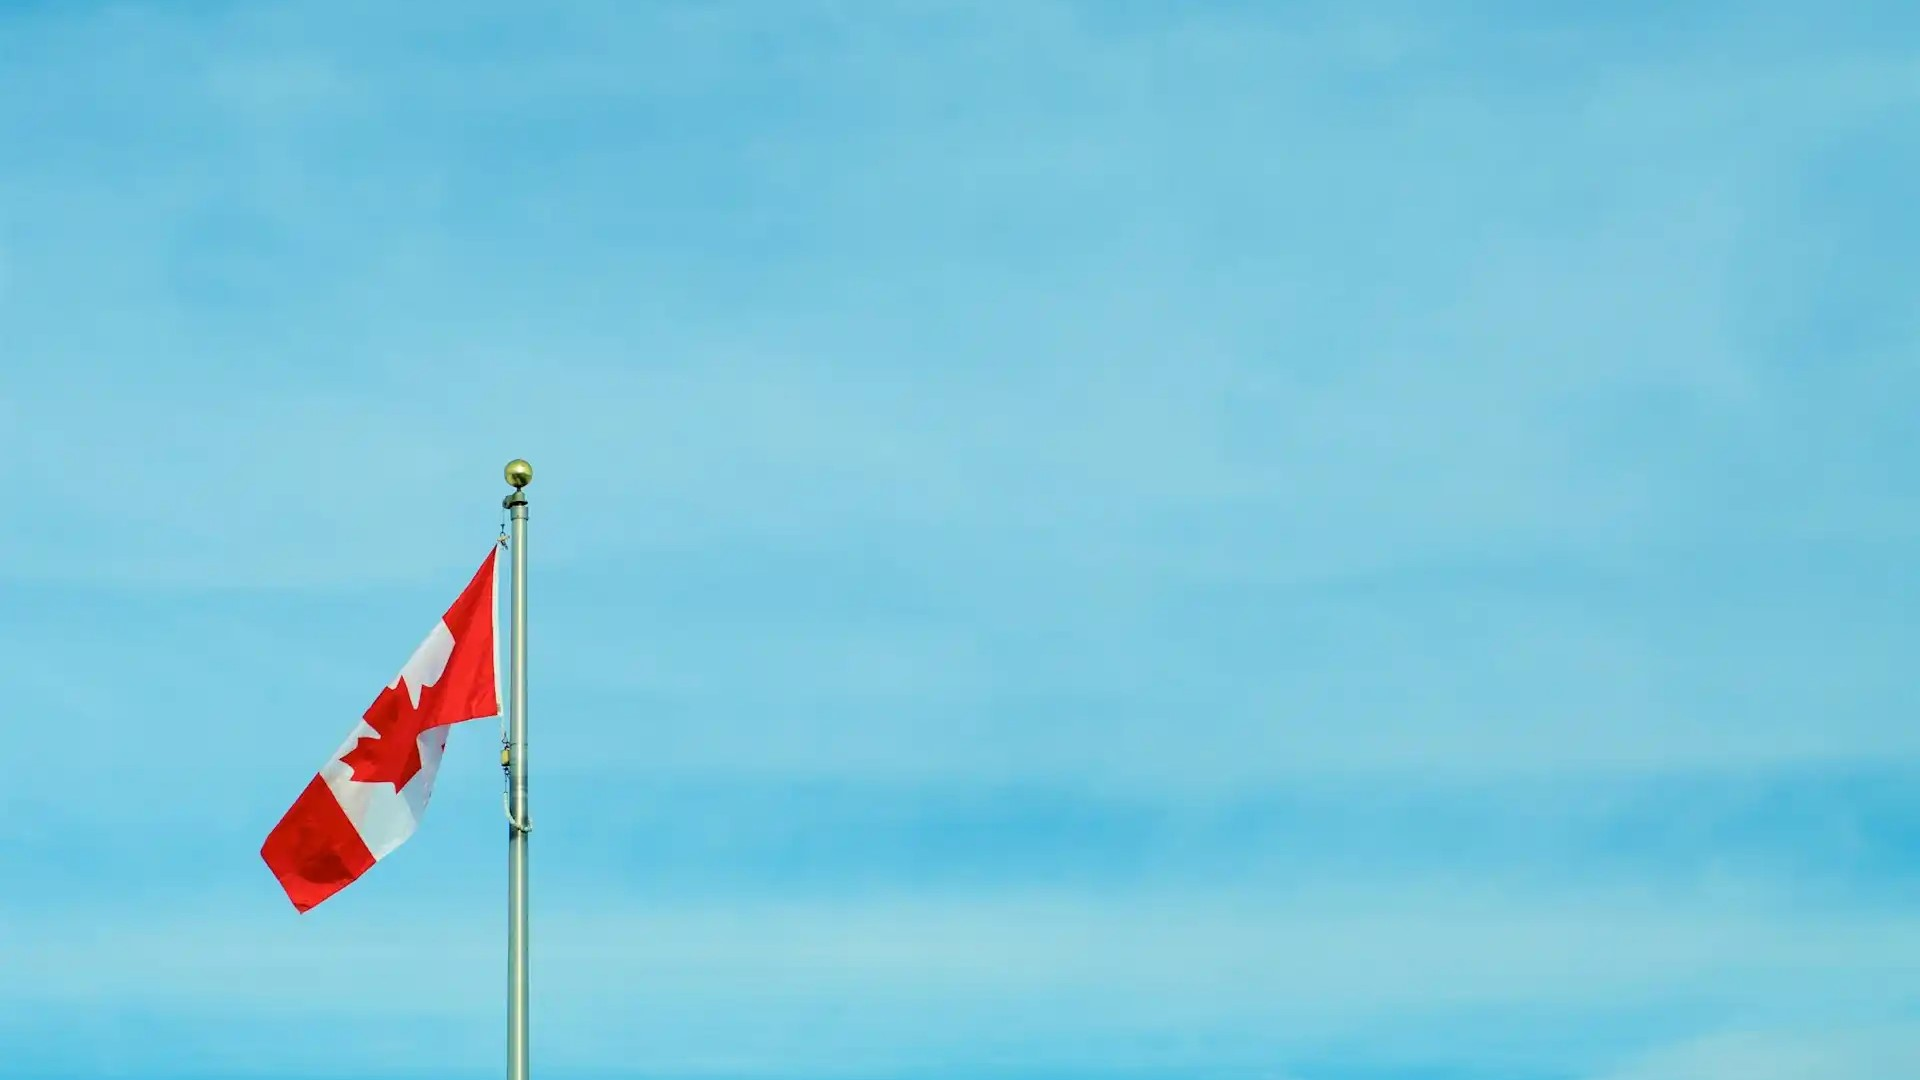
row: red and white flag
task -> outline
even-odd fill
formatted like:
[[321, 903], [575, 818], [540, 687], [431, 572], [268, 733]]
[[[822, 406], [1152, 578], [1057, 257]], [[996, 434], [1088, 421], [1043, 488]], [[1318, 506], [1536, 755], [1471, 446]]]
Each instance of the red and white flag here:
[[426, 809], [451, 724], [500, 714], [496, 679], [496, 547], [455, 602], [268, 836], [260, 853], [298, 910], [305, 912], [348, 885], [413, 834]]

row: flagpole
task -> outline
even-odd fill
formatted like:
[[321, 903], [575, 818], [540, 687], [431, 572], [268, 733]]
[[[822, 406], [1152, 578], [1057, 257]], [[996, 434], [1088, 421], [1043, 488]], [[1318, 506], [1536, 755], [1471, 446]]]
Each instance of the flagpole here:
[[509, 737], [505, 753], [509, 788], [508, 910], [509, 922], [508, 969], [508, 1080], [529, 1080], [529, 975], [528, 852], [529, 834], [527, 768], [526, 610], [527, 553], [526, 542], [528, 503], [523, 490], [532, 481], [532, 466], [517, 458], [505, 467], [505, 478], [515, 491], [502, 501], [511, 514], [510, 548], [512, 557], [510, 639]]

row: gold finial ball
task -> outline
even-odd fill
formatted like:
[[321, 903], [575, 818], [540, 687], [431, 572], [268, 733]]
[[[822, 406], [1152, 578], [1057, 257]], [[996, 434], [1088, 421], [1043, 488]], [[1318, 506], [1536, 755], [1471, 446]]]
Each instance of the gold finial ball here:
[[507, 464], [504, 471], [506, 481], [516, 489], [521, 489], [530, 484], [533, 477], [533, 470], [531, 465], [523, 459], [515, 459]]

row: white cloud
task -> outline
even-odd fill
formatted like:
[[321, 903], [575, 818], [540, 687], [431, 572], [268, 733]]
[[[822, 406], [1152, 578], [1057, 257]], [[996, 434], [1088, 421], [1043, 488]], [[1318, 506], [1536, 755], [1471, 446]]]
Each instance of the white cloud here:
[[[107, 249], [81, 246], [98, 307], [137, 312], [141, 333], [93, 346], [138, 354], [149, 373], [86, 379], [97, 359], [38, 350], [45, 371], [23, 381], [43, 515], [145, 541], [133, 554], [30, 531], [7, 573], [35, 576], [281, 583], [418, 576], [437, 537], [489, 514], [498, 460], [527, 451], [543, 462], [543, 490], [579, 501], [577, 525], [550, 533], [550, 556], [633, 535], [763, 536], [803, 543], [906, 525], [904, 543], [947, 529], [962, 543], [1020, 524], [1030, 558], [1305, 581], [1502, 547], [1588, 554], [1671, 541], [1776, 509], [1716, 503], [1711, 523], [1695, 514], [1704, 484], [1788, 425], [1730, 343], [1727, 284], [1750, 212], [1745, 158], [1679, 141], [1654, 184], [1635, 170], [1643, 132], [1693, 114], [1671, 97], [1715, 102], [1682, 133], [1750, 138], [1792, 161], [1776, 134], [1723, 123], [1728, 98], [1774, 100], [1769, 78], [1707, 80], [1657, 63], [1534, 96], [1463, 85], [1405, 97], [1339, 94], [1343, 74], [1445, 46], [1449, 30], [1412, 20], [1193, 17], [1155, 41], [1117, 31], [1071, 5], [1035, 6], [1014, 17], [954, 7], [936, 35], [917, 19], [792, 18], [794, 64], [833, 126], [722, 112], [710, 120], [725, 137], [685, 167], [748, 185], [744, 198], [792, 207], [810, 222], [756, 243], [751, 269], [717, 275], [700, 250], [582, 251], [508, 299], [464, 269], [446, 190], [469, 153], [452, 143], [410, 155], [370, 153], [333, 187], [305, 165], [306, 142], [241, 126], [228, 156], [185, 155], [133, 193], [97, 178], [20, 170], [0, 186], [24, 215], [129, 221]], [[765, 65], [742, 51], [765, 9], [562, 19], [529, 52], [468, 69], [450, 55], [392, 64], [325, 10], [214, 21], [174, 78], [95, 88], [119, 108], [197, 116], [208, 81], [293, 124], [337, 92], [403, 103], [431, 121], [594, 100], [645, 119], [647, 102], [706, 109], [706, 94]], [[371, 192], [409, 209], [351, 262], [322, 267], [405, 303], [374, 308], [316, 279], [314, 305], [349, 305], [300, 333], [365, 324], [295, 376], [261, 376], [297, 345], [265, 327], [246, 344], [248, 380], [195, 377], [205, 350], [165, 277], [181, 236], [156, 224], [235, 205], [294, 235], [365, 231]], [[1903, 90], [1892, 76], [1826, 78], [1811, 66], [1794, 73], [1803, 152], [1822, 124], [1887, 106]], [[1645, 444], [1600, 413], [1676, 396], [1715, 437]], [[672, 308], [582, 321], [566, 304], [595, 289], [659, 297]], [[501, 180], [496, 213], [530, 201], [599, 207], [613, 194]], [[352, 504], [377, 530], [327, 517], [342, 462], [378, 463]], [[423, 142], [366, 114], [328, 137], [373, 150]], [[115, 16], [77, 25], [143, 43], [157, 20]], [[1543, 133], [1523, 172], [1509, 167], [1502, 126]], [[33, 280], [67, 281], [51, 250], [20, 253]], [[146, 448], [135, 457], [93, 447], [81, 433], [111, 431]], [[1865, 490], [1824, 519], [1892, 510]], [[553, 150], [596, 176], [593, 141]], [[1591, 174], [1607, 197], [1569, 200], [1565, 187]], [[1159, 65], [1205, 70], [1196, 81], [1157, 79]], [[177, 514], [185, 474], [200, 511]], [[991, 62], [1004, 79], [955, 79]], [[1468, 234], [1440, 207], [1485, 221]]]
[[1602, 1073], [1596, 1080], [1889, 1080], [1894, 1077], [1920, 1075], [1920, 1026], [1909, 1024], [1866, 1029], [1843, 1027], [1830, 1030], [1751, 1030], [1715, 1034], [1660, 1049], [1618, 1069]]
[[[1007, 1060], [1080, 1065], [1265, 1063], [1284, 1067], [1330, 1045], [1362, 1040], [1382, 1059], [1445, 1061], [1503, 1027], [1512, 1011], [1628, 1015], [1653, 1008], [1729, 1016], [1870, 1008], [1911, 981], [1920, 952], [1920, 924], [1900, 912], [1810, 911], [1701, 892], [1682, 897], [1516, 892], [1426, 882], [1422, 887], [1309, 889], [1289, 895], [1132, 893], [597, 907], [549, 893], [537, 922], [541, 1014], [556, 1065], [681, 1069], [720, 1051], [773, 1074], [934, 1061], [960, 1045], [999, 1050]], [[421, 913], [389, 900], [341, 904], [321, 917], [230, 918], [211, 923], [180, 911], [10, 913], [3, 994], [44, 1007], [136, 1007], [298, 1027], [303, 1016], [326, 1017], [330, 1029], [364, 1016], [462, 1030], [490, 1016], [497, 995], [498, 921], [476, 897]], [[1718, 1040], [1657, 1056], [1608, 1080], [1796, 1080], [1813, 1072], [1682, 1072], [1690, 1063], [1910, 1061], [1920, 1043], [1904, 1038], [1832, 1045]], [[1608, 1044], [1616, 1056], [1644, 1043], [1630, 1022]], [[1526, 1050], [1551, 1062], [1551, 1045]]]

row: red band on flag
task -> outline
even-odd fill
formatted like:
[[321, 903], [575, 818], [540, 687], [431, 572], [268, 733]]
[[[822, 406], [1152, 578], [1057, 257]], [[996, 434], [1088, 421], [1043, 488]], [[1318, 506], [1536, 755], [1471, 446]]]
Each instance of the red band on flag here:
[[372, 866], [376, 860], [325, 782], [316, 775], [267, 838], [260, 853], [298, 910], [305, 912], [351, 883]]

